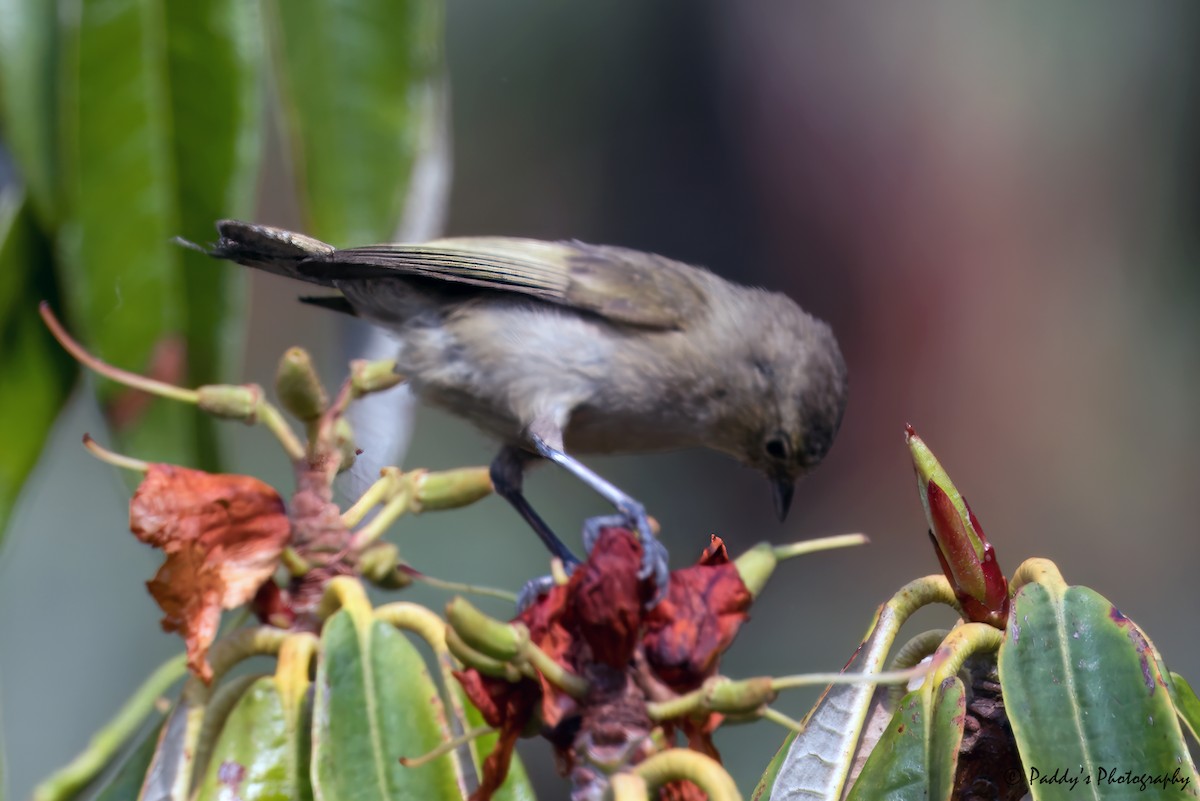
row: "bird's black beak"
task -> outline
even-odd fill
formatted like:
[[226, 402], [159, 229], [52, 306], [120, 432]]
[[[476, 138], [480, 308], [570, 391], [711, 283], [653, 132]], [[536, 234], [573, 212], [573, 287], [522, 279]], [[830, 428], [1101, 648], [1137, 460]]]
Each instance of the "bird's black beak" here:
[[795, 487], [794, 481], [788, 477], [771, 478], [771, 484], [776, 511], [780, 521], [783, 522], [786, 518], [793, 498]]

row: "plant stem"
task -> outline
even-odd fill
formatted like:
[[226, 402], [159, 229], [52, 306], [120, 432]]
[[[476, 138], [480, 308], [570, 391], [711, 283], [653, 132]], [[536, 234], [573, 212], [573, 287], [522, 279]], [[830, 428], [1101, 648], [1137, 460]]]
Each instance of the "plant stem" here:
[[153, 711], [158, 700], [187, 670], [186, 654], [180, 654], [164, 663], [148, 677], [110, 721], [92, 737], [87, 746], [75, 759], [39, 784], [33, 794], [34, 801], [55, 801], [72, 797], [98, 775], [124, 745], [137, 731], [147, 716]]

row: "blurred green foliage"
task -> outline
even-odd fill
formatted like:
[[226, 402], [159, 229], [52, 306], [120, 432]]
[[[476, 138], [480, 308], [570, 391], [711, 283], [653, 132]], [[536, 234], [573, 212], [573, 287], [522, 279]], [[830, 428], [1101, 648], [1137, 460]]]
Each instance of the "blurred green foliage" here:
[[[199, 242], [211, 241], [215, 219], [253, 217], [265, 152], [267, 88], [274, 88], [305, 229], [336, 243], [390, 239], [405, 208], [409, 174], [427, 130], [442, 67], [442, 9], [440, 3], [350, 0], [333, 9], [318, 2], [216, 0], [199, 4], [144, 0], [0, 0], [0, 115], [4, 146], [19, 175], [0, 201], [0, 361], [6, 368], [0, 403], [4, 448], [0, 450], [0, 530], [4, 524], [78, 373], [64, 353], [47, 337], [36, 316], [37, 301], [46, 299], [91, 352], [121, 367], [190, 386], [235, 379], [242, 346], [245, 275], [173, 244], [175, 235]], [[215, 469], [221, 458], [212, 422], [186, 408], [98, 382], [97, 395], [117, 447], [140, 457]]]

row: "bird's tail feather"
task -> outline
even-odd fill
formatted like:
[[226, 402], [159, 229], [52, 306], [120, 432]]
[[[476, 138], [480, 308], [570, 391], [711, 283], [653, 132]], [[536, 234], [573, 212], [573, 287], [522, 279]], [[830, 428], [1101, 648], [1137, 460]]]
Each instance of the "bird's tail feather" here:
[[182, 240], [181, 244], [201, 251], [213, 257], [232, 261], [254, 268], [324, 286], [333, 286], [329, 275], [319, 276], [300, 271], [299, 266], [305, 260], [318, 259], [333, 252], [333, 247], [316, 239], [278, 228], [223, 219], [216, 224], [220, 238], [210, 249]]

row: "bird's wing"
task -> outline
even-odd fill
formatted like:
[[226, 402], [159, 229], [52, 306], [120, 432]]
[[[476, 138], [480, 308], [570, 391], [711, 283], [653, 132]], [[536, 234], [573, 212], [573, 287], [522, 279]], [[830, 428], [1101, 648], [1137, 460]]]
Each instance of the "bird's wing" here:
[[707, 296], [702, 283], [704, 274], [700, 269], [659, 256], [616, 247], [496, 237], [442, 239], [420, 244], [392, 244], [342, 249], [314, 255], [297, 266], [300, 272], [320, 281], [338, 281], [394, 275], [419, 277], [530, 296], [544, 301], [593, 313], [615, 322], [653, 328], [680, 329], [704, 310]]

